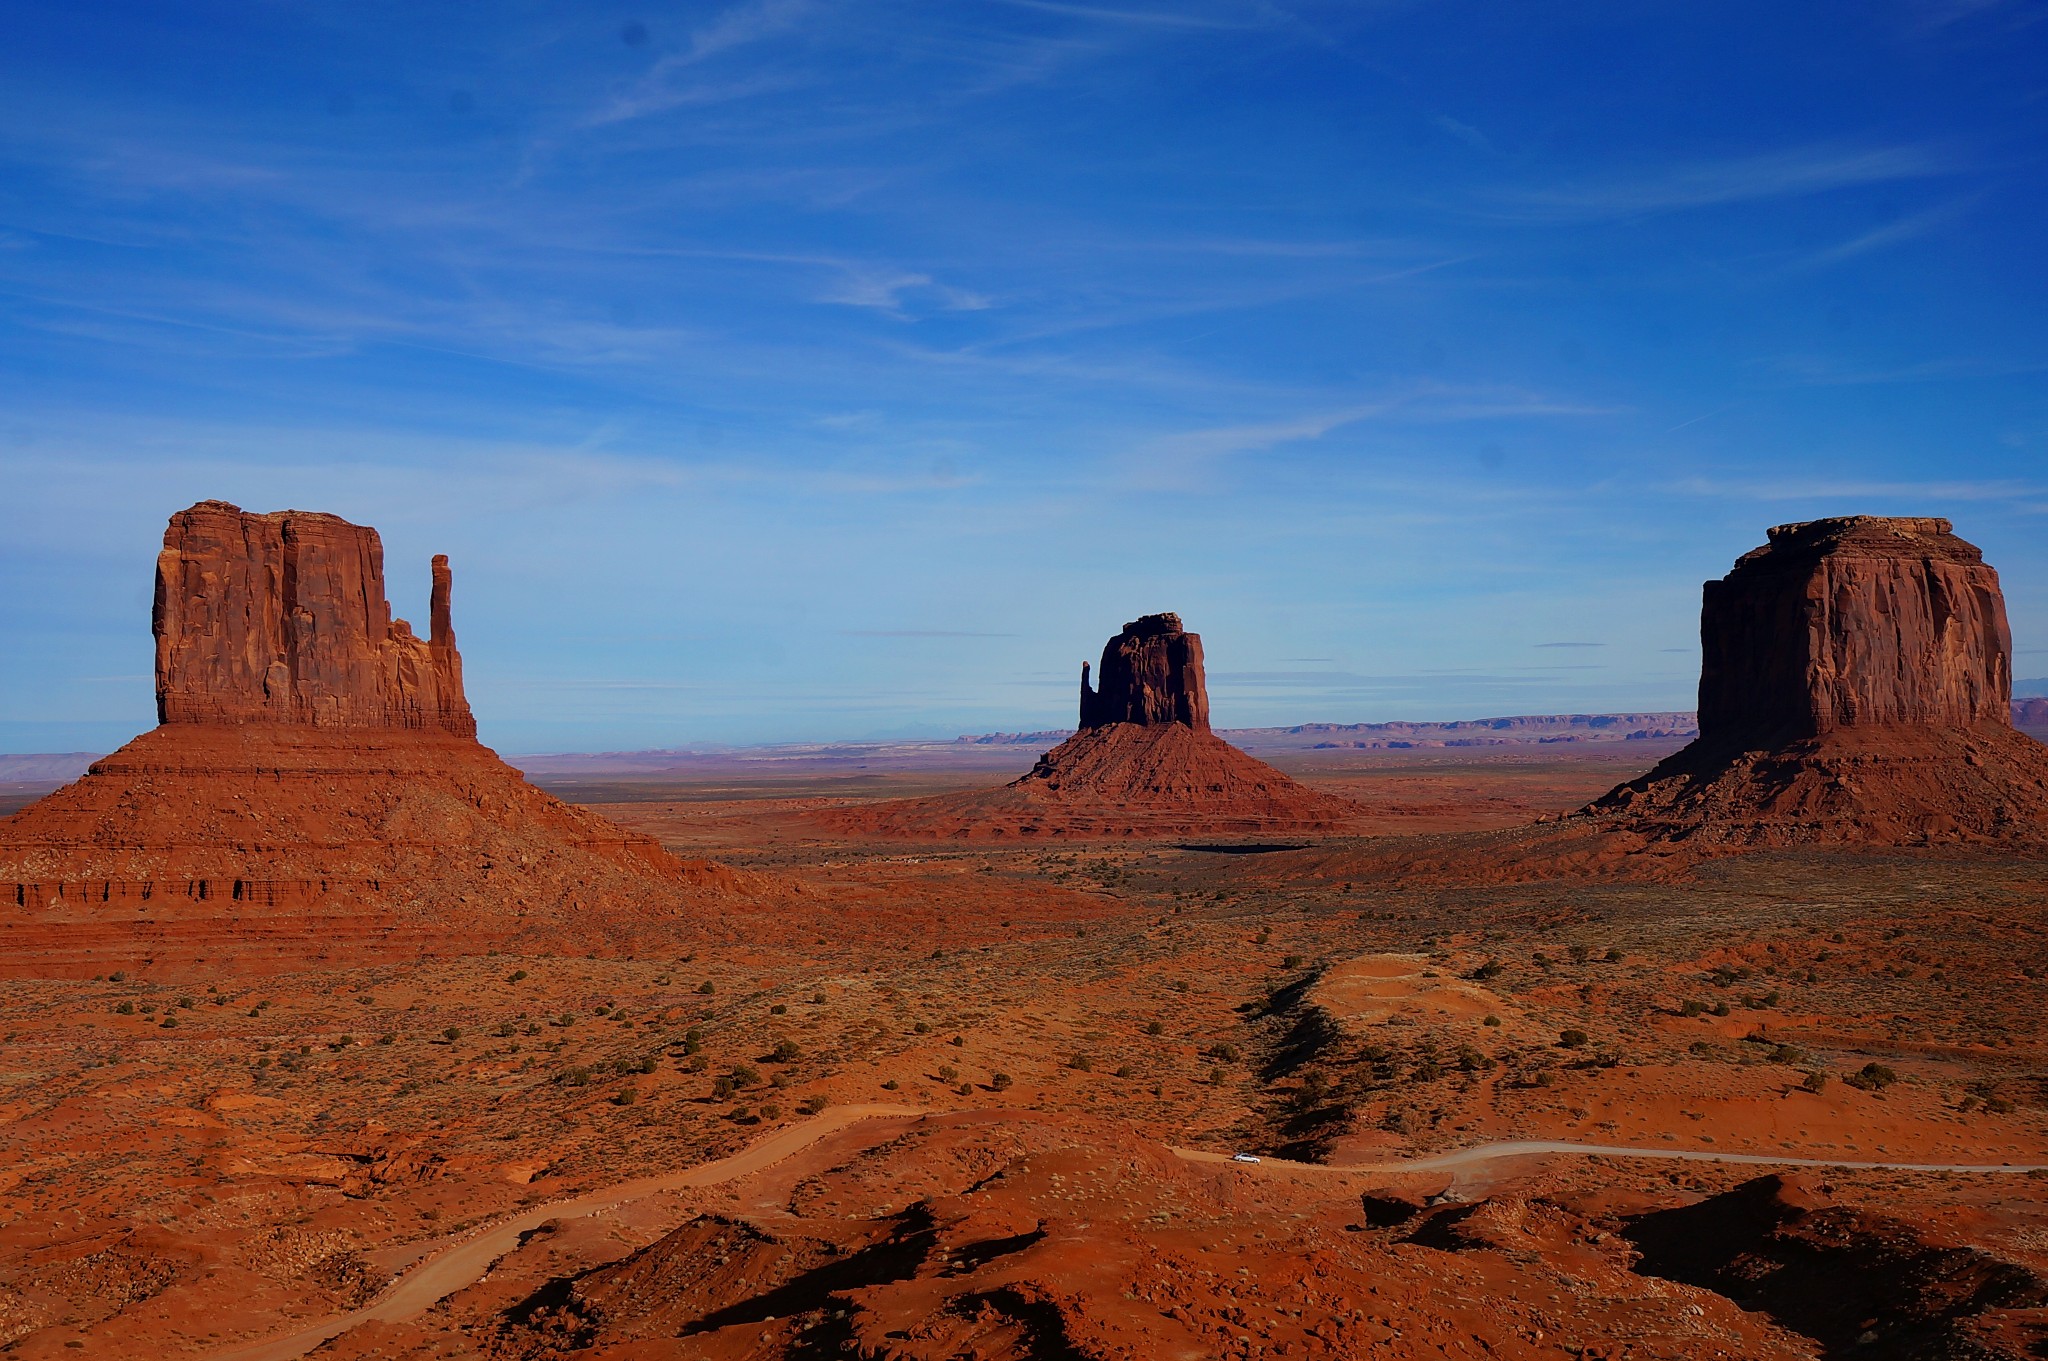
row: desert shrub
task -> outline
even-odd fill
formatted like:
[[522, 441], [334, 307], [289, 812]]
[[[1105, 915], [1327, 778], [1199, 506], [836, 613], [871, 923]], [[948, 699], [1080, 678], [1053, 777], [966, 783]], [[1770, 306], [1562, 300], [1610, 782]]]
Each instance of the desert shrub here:
[[[125, 1000], [115, 1005], [114, 1012], [121, 1015], [133, 1015], [137, 1011], [133, 1001]], [[256, 1014], [252, 1011], [252, 1015]]]
[[771, 1006], [770, 1011], [772, 1015], [783, 1015], [787, 1014], [788, 1008], [786, 1004], [778, 1003]]
[[1681, 1005], [1681, 1015], [1688, 1018], [1696, 1017], [1704, 1013], [1707, 1009], [1703, 1003], [1693, 999], [1688, 999]]
[[556, 1081], [569, 1087], [582, 1087], [588, 1084], [591, 1076], [591, 1069], [578, 1065], [564, 1069], [557, 1076]]
[[1154, 1020], [1147, 1023], [1143, 1028], [1143, 1033], [1149, 1036], [1158, 1036], [1164, 1033], [1165, 1027], [1161, 1021]]
[[1240, 1051], [1233, 1045], [1227, 1042], [1218, 1042], [1204, 1051], [1204, 1056], [1225, 1063], [1236, 1063], [1241, 1057]]
[[396, 1042], [397, 1036], [395, 1032], [386, 1032], [378, 1037], [376, 1043], [381, 1046], [390, 1046]]
[[799, 1114], [810, 1116], [817, 1115], [827, 1108], [829, 1103], [827, 1098], [820, 1094], [812, 1094], [804, 1099], [797, 1108]]
[[777, 1041], [773, 1048], [771, 1056], [772, 1061], [787, 1063], [800, 1057], [802, 1052], [800, 1046], [792, 1040], [786, 1038]]
[[999, 1092], [1007, 1090], [1013, 1085], [1013, 1079], [1006, 1073], [998, 1072], [992, 1075], [989, 1085], [994, 1090]]
[[914, 1033], [919, 1035], [923, 1035], [931, 1033], [932, 1027], [928, 1022], [920, 1021], [914, 1024], [912, 1028]]
[[938, 1077], [942, 1082], [951, 1083], [956, 1081], [959, 1075], [957, 1069], [950, 1065], [941, 1065], [938, 1070]]
[[178, 1018], [174, 1015], [167, 1015], [162, 1019], [161, 1026], [164, 1028], [176, 1028], [179, 1024]]
[[828, 999], [824, 992], [820, 991], [814, 994], [811, 999], [813, 1004], [824, 1005]]
[[1070, 1059], [1067, 1066], [1072, 1069], [1084, 1072], [1089, 1072], [1093, 1070], [1092, 1058], [1084, 1054], [1077, 1054]]
[[900, 1082], [893, 1078], [884, 1081], [881, 1085], [884, 1090], [895, 1091], [900, 1089]]
[[697, 987], [696, 992], [700, 995], [714, 995], [716, 991], [715, 983], [710, 980], [705, 980]]
[[1899, 1079], [1898, 1074], [1890, 1067], [1873, 1061], [1865, 1064], [1858, 1072], [1843, 1079], [1850, 1084], [1863, 1090], [1880, 1091], [1896, 1083]]
[[1498, 958], [1491, 958], [1470, 971], [1466, 976], [1469, 980], [1485, 982], [1497, 977], [1505, 971], [1505, 965]]
[[1605, 954], [1603, 958], [1607, 963], [1618, 963], [1623, 962], [1624, 958], [1623, 952], [1617, 948], [1610, 948]]
[[355, 1043], [354, 1036], [347, 1034], [343, 1034], [332, 1043], [331, 1047], [337, 1050], [351, 1046]]
[[954, 1047], [964, 1047], [966, 1043], [963, 1035], [956, 1035], [949, 1040], [949, 1044]]
[[451, 1043], [460, 1039], [463, 1033], [460, 1028], [452, 1025], [442, 1031], [443, 1038]]
[[1297, 953], [1291, 953], [1283, 956], [1282, 967], [1290, 969], [1301, 967], [1305, 957]]
[[730, 1075], [735, 1085], [742, 1088], [760, 1084], [761, 1079], [757, 1070], [746, 1064], [736, 1064], [730, 1071]]
[[178, 999], [177, 1004], [179, 1008], [187, 1010], [193, 1009], [197, 1003], [196, 998], [189, 996], [183, 996]]
[[765, 1120], [771, 1120], [779, 1119], [782, 1113], [781, 1108], [777, 1105], [770, 1104], [760, 1107], [760, 1117]]
[[623, 1107], [634, 1105], [638, 1099], [638, 1093], [635, 1088], [628, 1086], [620, 1089], [616, 1092], [612, 1099], [613, 1104]]
[[687, 1071], [695, 1073], [705, 1071], [709, 1065], [709, 1058], [701, 1053], [689, 1057], [684, 1066]]
[[1559, 1037], [1558, 1043], [1561, 1047], [1574, 1049], [1584, 1047], [1589, 1041], [1589, 1036], [1585, 1031], [1575, 1028], [1563, 1030]]
[[1574, 943], [1568, 947], [1568, 954], [1574, 964], [1586, 964], [1591, 958], [1593, 953], [1590, 946], [1582, 943]]
[[528, 972], [523, 969], [515, 969], [508, 977], [507, 981], [515, 983], [525, 981], [529, 976]]
[[1123, 1064], [1116, 1069], [1114, 1075], [1119, 1078], [1128, 1079], [1134, 1075], [1134, 1071], [1130, 1064]]
[[1804, 1075], [1800, 1084], [1802, 1089], [1810, 1093], [1819, 1093], [1825, 1088], [1829, 1081], [1829, 1075], [1821, 1070], [1808, 1070]]
[[1729, 1015], [1731, 1010], [1729, 1004], [1725, 1001], [1717, 1001], [1711, 1009], [1712, 1014], [1718, 1017], [1725, 1017]]
[[735, 1084], [729, 1076], [722, 1075], [714, 1081], [712, 1092], [714, 1099], [723, 1100], [730, 1098], [736, 1090]]
[[1483, 1021], [1484, 1025], [1491, 1028], [1497, 1028], [1501, 1027], [1503, 1023], [1501, 1018], [1496, 1014], [1488, 1014]]

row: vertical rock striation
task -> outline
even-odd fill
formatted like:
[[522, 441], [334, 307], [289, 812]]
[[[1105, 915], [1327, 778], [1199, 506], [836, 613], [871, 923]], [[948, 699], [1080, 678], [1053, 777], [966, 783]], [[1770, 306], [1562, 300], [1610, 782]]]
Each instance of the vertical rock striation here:
[[376, 531], [327, 514], [288, 511], [253, 515], [223, 501], [205, 501], [172, 516], [157, 563], [153, 617], [159, 721], [166, 724], [279, 723], [329, 729], [415, 729], [475, 736], [450, 619], [451, 575], [445, 555], [434, 558], [430, 637], [419, 639], [405, 620], [393, 618], [385, 594], [382, 544]]
[[1124, 625], [1123, 630], [1104, 646], [1099, 671], [1099, 688], [1090, 689], [1088, 665], [1083, 664], [1078, 728], [1084, 731], [1123, 722], [1147, 727], [1174, 722], [1205, 733], [1211, 729], [1200, 635], [1186, 632], [1177, 613], [1148, 614]]
[[1818, 736], [1840, 728], [1903, 724], [1953, 728], [2010, 723], [2011, 642], [1999, 580], [1976, 547], [1955, 536], [1947, 519], [1854, 516], [1774, 527], [1767, 545], [1744, 555], [1724, 579], [1705, 583], [1702, 617], [1703, 670], [1698, 698], [1702, 741], [1759, 747]]

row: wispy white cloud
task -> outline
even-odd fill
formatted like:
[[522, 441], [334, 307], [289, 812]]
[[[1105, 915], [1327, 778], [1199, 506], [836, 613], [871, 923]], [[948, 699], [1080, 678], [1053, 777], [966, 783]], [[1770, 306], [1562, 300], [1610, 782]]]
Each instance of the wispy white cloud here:
[[929, 299], [938, 309], [950, 311], [980, 311], [993, 306], [993, 300], [986, 295], [938, 283], [928, 273], [853, 269], [819, 295], [819, 301], [878, 310], [900, 318], [909, 317], [914, 299]]
[[1980, 200], [1975, 196], [1968, 196], [1913, 213], [1858, 234], [1835, 245], [1814, 253], [1799, 261], [1795, 268], [1822, 268], [1923, 237], [1959, 219]]
[[1992, 379], [2025, 375], [2048, 371], [2048, 360], [1997, 360], [1968, 357], [1952, 357], [1881, 366], [1849, 364], [1830, 356], [1807, 354], [1779, 355], [1760, 364], [1783, 381], [1800, 386], [1834, 387]]
[[1754, 501], [1919, 499], [1976, 502], [2006, 502], [2048, 495], [2048, 486], [2014, 480], [1952, 481], [1890, 481], [1822, 478], [1777, 480], [1690, 478], [1671, 484], [1671, 491], [1688, 496]]
[[1857, 186], [1960, 174], [1972, 167], [1959, 153], [1929, 143], [1873, 147], [1815, 146], [1793, 148], [1747, 157], [1681, 166], [1642, 178], [1606, 180], [1584, 184], [1504, 190], [1492, 196], [1498, 214], [1525, 219], [1570, 222], [1632, 217], [1777, 198], [1804, 196]]
[[787, 76], [759, 75], [727, 83], [692, 83], [688, 78], [695, 66], [728, 52], [786, 34], [815, 9], [814, 0], [745, 0], [692, 33], [684, 47], [657, 60], [645, 74], [582, 121], [585, 128], [620, 123], [688, 105], [717, 102], [796, 87]]
[[993, 2], [1013, 8], [1024, 9], [1113, 24], [1176, 29], [1231, 30], [1255, 27], [1257, 23], [1244, 19], [1231, 19], [1189, 12], [1183, 9], [1127, 9], [1050, 0], [993, 0]]

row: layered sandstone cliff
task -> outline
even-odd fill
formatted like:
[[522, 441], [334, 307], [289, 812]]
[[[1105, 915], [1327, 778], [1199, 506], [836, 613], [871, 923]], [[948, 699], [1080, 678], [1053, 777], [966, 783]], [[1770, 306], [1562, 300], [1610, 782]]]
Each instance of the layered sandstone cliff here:
[[1725, 577], [1704, 586], [1699, 739], [1639, 779], [1623, 785], [1586, 809], [1587, 815], [1658, 842], [1746, 845], [1820, 843], [1893, 845], [1956, 840], [2033, 841], [2048, 837], [2048, 749], [2012, 729], [2010, 636], [1998, 575], [1945, 519], [1855, 516], [1780, 526]]
[[430, 636], [423, 640], [389, 612], [377, 532], [325, 514], [247, 514], [224, 502], [203, 502], [172, 517], [158, 565], [155, 611], [160, 726], [93, 764], [86, 776], [0, 823], [0, 971], [85, 972], [142, 955], [167, 966], [208, 957], [246, 967], [301, 967], [310, 957], [401, 958], [483, 936], [500, 948], [589, 948], [626, 942], [652, 923], [680, 921], [687, 893], [730, 885], [725, 871], [676, 861], [654, 841], [542, 793], [476, 741], [452, 627], [447, 559], [435, 558]]

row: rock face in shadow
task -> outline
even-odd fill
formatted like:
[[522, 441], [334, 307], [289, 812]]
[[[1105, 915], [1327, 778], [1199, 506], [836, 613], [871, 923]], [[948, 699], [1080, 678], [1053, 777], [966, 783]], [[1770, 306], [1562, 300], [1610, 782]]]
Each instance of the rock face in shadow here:
[[730, 871], [678, 862], [651, 839], [543, 794], [476, 740], [450, 617], [450, 575], [445, 557], [434, 559], [431, 635], [423, 641], [391, 613], [383, 591], [381, 544], [374, 530], [318, 513], [247, 514], [224, 502], [203, 502], [172, 518], [157, 568], [154, 618], [161, 725], [93, 764], [85, 777], [0, 822], [0, 972], [93, 973], [140, 955], [167, 969], [205, 958], [251, 969], [303, 967], [310, 959], [400, 959], [481, 934], [508, 946], [621, 946], [651, 923], [680, 921], [691, 888], [730, 888]]
[[329, 514], [288, 511], [254, 515], [222, 501], [205, 501], [171, 517], [157, 563], [153, 617], [158, 721], [168, 724], [284, 723], [331, 729], [372, 728], [431, 729], [474, 737], [476, 729], [464, 693], [450, 610], [451, 572], [445, 555], [433, 559], [431, 636], [419, 639], [405, 620], [393, 618], [385, 593], [382, 544], [376, 531]]
[[1960, 728], [2010, 722], [2011, 642], [1999, 580], [1976, 547], [1955, 536], [1946, 519], [1854, 516], [1772, 527], [1768, 544], [1743, 556], [1726, 577], [1704, 585], [1699, 720], [1702, 740], [1752, 748], [1815, 737], [1843, 728], [1895, 725]]
[[1704, 587], [1700, 738], [1636, 781], [1621, 785], [1581, 813], [1649, 844], [1690, 843], [1698, 847], [1818, 844], [1906, 845], [1960, 841], [2037, 842], [2048, 838], [2048, 749], [2012, 728], [2010, 635], [1998, 575], [1943, 519], [1858, 516], [1773, 528], [1767, 545], [1742, 557], [1727, 577]]
[[842, 831], [907, 837], [1022, 838], [1168, 836], [1341, 830], [1364, 811], [1351, 801], [1315, 791], [1215, 736], [1210, 727], [1201, 641], [1173, 613], [1141, 616], [1107, 642], [1097, 688], [1090, 688], [1088, 666], [1083, 665], [1078, 732], [1039, 758], [1032, 771], [1000, 790], [885, 802], [839, 811], [826, 819]]
[[1162, 613], [1142, 617], [1129, 623], [1105, 645], [1101, 658], [1098, 688], [1090, 688], [1088, 664], [1083, 663], [1078, 727], [1083, 730], [1124, 723], [1150, 727], [1174, 722], [1201, 732], [1210, 731], [1209, 712], [1200, 635], [1185, 632], [1178, 614]]

